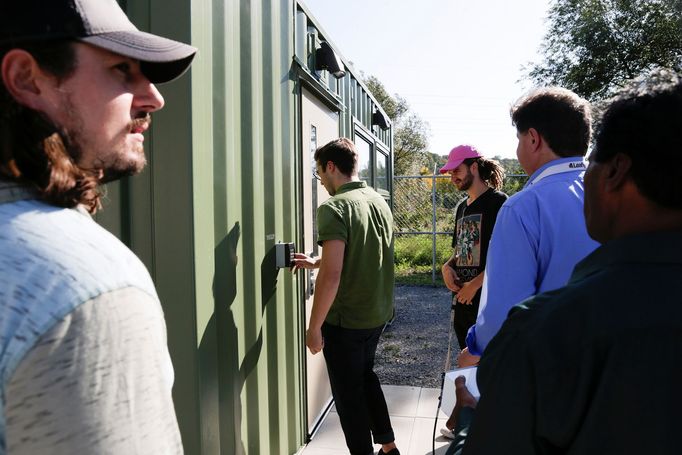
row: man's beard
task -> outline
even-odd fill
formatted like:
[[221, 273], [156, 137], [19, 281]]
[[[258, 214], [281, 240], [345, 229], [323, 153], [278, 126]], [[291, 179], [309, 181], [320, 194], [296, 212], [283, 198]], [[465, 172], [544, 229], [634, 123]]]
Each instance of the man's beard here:
[[[115, 159], [110, 163], [101, 163], [101, 166], [98, 166], [102, 172], [101, 182], [104, 183], [139, 174], [143, 170], [147, 163], [146, 157], [144, 151], [144, 144], [138, 141], [132, 145], [134, 154], [142, 159], [132, 160], [127, 160], [122, 157], [121, 154], [113, 153], [110, 155]], [[151, 116], [147, 114], [143, 117], [134, 119], [130, 122], [125, 130], [121, 132], [121, 138], [123, 142], [126, 135], [142, 124], [151, 124]]]
[[462, 179], [460, 184], [457, 187], [459, 191], [466, 191], [471, 188], [471, 187], [473, 183], [473, 174], [469, 171], [467, 171], [467, 175]]
[[[97, 150], [85, 150], [90, 146], [83, 131], [83, 122], [81, 116], [74, 108], [68, 96], [64, 101], [72, 126], [68, 129], [62, 129], [61, 134], [68, 153], [79, 167], [100, 175], [99, 182], [106, 183], [137, 174], [143, 170], [147, 163], [144, 151], [143, 143], [135, 143], [133, 151], [135, 155], [142, 158], [137, 160], [124, 159], [123, 151], [114, 149], [105, 151]], [[133, 119], [119, 134], [110, 147], [124, 146], [126, 136], [142, 124], [151, 124], [151, 116], [146, 112], [143, 117]], [[92, 169], [83, 168], [82, 161], [86, 153], [94, 154], [96, 158]], [[107, 157], [106, 161], [98, 157]]]

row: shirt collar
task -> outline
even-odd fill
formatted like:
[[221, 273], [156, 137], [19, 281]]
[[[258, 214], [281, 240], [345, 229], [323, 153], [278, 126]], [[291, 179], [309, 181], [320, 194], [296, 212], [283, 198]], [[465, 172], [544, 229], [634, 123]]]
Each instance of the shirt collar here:
[[601, 270], [607, 266], [615, 264], [640, 263], [682, 264], [682, 231], [662, 231], [649, 233], [636, 234], [612, 240], [602, 245], [577, 264], [570, 279], [569, 283], [579, 281]]
[[[38, 191], [24, 183], [0, 178], [0, 204], [7, 203], [11, 203], [26, 200], [39, 200], [40, 198]], [[72, 208], [72, 209], [89, 218], [93, 217], [82, 204], [80, 204]]]
[[[553, 166], [560, 165], [566, 163], [574, 162], [579, 161], [584, 161], [584, 157], [580, 156], [573, 156], [569, 157], [559, 158], [548, 162], [543, 165], [532, 174], [528, 179], [525, 185], [524, 184], [524, 189], [530, 186], [535, 179], [547, 169]], [[584, 171], [586, 168], [577, 168], [576, 171]]]
[[368, 187], [367, 186], [366, 182], [362, 181], [353, 181], [345, 183], [338, 188], [336, 192], [336, 195], [344, 193], [355, 189]]

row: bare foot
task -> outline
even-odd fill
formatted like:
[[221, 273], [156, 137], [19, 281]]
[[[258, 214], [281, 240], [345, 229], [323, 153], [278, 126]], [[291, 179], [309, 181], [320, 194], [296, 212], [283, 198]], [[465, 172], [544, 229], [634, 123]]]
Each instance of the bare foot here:
[[464, 376], [458, 376], [455, 380], [456, 403], [452, 413], [446, 423], [446, 427], [451, 430], [455, 430], [460, 412], [463, 407], [477, 408], [477, 400], [470, 392], [466, 386], [466, 380]]

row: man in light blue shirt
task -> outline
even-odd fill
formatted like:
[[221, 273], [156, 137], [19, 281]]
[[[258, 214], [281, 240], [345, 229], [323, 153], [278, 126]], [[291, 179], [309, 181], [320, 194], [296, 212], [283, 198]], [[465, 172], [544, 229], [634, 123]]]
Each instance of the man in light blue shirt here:
[[520, 100], [511, 109], [512, 122], [517, 128], [517, 156], [522, 167], [530, 177], [522, 191], [509, 198], [500, 210], [489, 247], [481, 301], [476, 324], [470, 328], [466, 340], [468, 348], [462, 351], [458, 359], [459, 367], [476, 364], [489, 342], [500, 328], [511, 308], [524, 299], [565, 285], [575, 264], [598, 246], [587, 234], [583, 213], [583, 177], [585, 169], [583, 158], [587, 150], [591, 134], [591, 113], [589, 103], [569, 90], [556, 87], [536, 89]]

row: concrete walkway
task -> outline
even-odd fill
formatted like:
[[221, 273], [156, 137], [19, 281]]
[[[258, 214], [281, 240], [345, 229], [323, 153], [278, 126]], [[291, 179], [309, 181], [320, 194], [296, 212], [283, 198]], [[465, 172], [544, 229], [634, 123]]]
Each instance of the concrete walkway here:
[[[404, 386], [388, 386], [383, 387], [396, 438], [396, 443], [402, 455], [428, 455], [432, 453], [433, 428], [438, 402], [439, 389], [424, 388]], [[335, 455], [348, 454], [338, 417], [333, 407], [309, 444], [300, 451], [300, 455]], [[450, 441], [442, 437], [439, 430], [443, 427], [447, 416], [439, 411], [436, 444], [436, 455], [443, 455]], [[380, 446], [376, 445], [375, 451], [379, 450]]]

